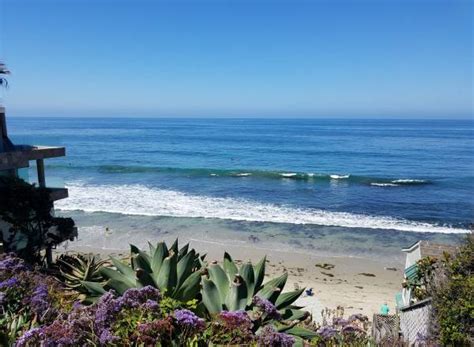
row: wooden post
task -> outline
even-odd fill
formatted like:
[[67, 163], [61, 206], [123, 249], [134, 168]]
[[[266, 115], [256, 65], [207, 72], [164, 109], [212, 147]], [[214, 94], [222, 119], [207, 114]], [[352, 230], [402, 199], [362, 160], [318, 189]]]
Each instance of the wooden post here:
[[39, 187], [43, 187], [42, 188], [46, 187], [45, 177], [44, 164], [44, 160], [42, 159], [38, 159], [37, 161], [36, 159], [37, 167], [38, 181]]
[[52, 252], [52, 248], [51, 246], [47, 246], [46, 249], [46, 260], [48, 269], [52, 264], [53, 262]]

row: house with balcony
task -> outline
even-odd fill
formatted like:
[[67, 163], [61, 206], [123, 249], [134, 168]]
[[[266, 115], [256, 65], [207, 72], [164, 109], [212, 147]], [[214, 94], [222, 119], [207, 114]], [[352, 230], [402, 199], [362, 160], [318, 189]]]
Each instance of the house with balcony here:
[[[0, 176], [13, 177], [17, 177], [29, 182], [28, 173], [30, 165], [35, 162], [37, 179], [33, 179], [37, 185], [39, 187], [47, 190], [50, 200], [54, 202], [68, 197], [68, 190], [63, 187], [49, 187], [46, 178], [44, 161], [47, 159], [61, 157], [65, 156], [65, 147], [38, 146], [34, 145], [16, 145], [9, 139], [4, 108], [0, 106]], [[52, 230], [48, 234], [55, 240], [50, 244], [58, 244], [64, 241], [74, 239], [77, 235], [77, 230], [75, 227], [73, 232], [68, 235], [63, 235]], [[4, 221], [0, 220], [0, 241], [3, 247], [3, 241], [8, 239], [9, 225]], [[52, 246], [45, 246], [46, 255], [49, 263], [52, 256]], [[51, 212], [54, 216], [54, 208]]]

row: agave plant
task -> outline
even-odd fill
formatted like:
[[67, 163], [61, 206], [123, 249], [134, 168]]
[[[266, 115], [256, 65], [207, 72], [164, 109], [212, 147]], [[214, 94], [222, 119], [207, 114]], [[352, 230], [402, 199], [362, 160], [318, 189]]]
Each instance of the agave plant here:
[[130, 265], [113, 257], [110, 258], [114, 268], [105, 268], [101, 269], [101, 273], [107, 280], [103, 286], [97, 284], [92, 282], [83, 282], [92, 296], [97, 296], [103, 294], [105, 290], [112, 289], [121, 295], [129, 288], [138, 288], [150, 285], [158, 289], [169, 297], [185, 302], [197, 298], [200, 291], [201, 274], [199, 270], [202, 267], [205, 255], [201, 256], [193, 249], [189, 250], [189, 243], [179, 249], [177, 239], [168, 250], [166, 243], [161, 242], [154, 246], [149, 242], [150, 253], [149, 254], [139, 249], [135, 246], [131, 244], [131, 260]]
[[59, 272], [59, 279], [63, 282], [65, 286], [81, 293], [87, 293], [90, 291], [83, 285], [84, 281], [100, 283], [106, 282], [104, 278], [101, 274], [101, 269], [108, 264], [106, 260], [100, 260], [93, 255], [82, 255], [84, 254], [71, 255], [63, 254], [57, 258], [56, 262]]
[[203, 303], [210, 315], [215, 314], [223, 310], [233, 311], [242, 310], [252, 311], [257, 303], [256, 297], [271, 302], [276, 308], [281, 316], [285, 320], [298, 320], [303, 319], [308, 315], [297, 306], [291, 305], [297, 300], [304, 290], [303, 289], [282, 293], [287, 280], [288, 274], [286, 273], [263, 284], [265, 273], [265, 269], [266, 257], [262, 258], [254, 267], [251, 262], [242, 264], [239, 269], [229, 254], [225, 252], [222, 266], [216, 263], [210, 264], [207, 269], [207, 275], [202, 278], [202, 295]]
[[301, 296], [305, 288], [288, 292], [283, 292], [288, 276], [287, 272], [263, 284], [265, 273], [266, 256], [254, 266], [250, 262], [242, 264], [239, 269], [228, 253], [225, 253], [222, 266], [216, 263], [209, 264], [206, 275], [202, 279], [202, 304], [210, 316], [215, 315], [222, 311], [246, 311], [252, 319], [253, 331], [269, 324], [274, 325], [278, 331], [300, 337], [310, 338], [315, 336], [315, 333], [296, 325], [306, 318], [310, 315], [300, 307], [292, 304]]

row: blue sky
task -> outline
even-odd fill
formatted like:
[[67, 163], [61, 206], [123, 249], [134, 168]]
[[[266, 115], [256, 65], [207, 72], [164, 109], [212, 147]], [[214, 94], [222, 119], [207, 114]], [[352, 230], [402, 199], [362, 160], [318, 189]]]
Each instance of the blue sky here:
[[472, 37], [473, 1], [444, 1], [382, 1], [296, 1], [148, 1], [0, 0], [0, 59], [5, 61], [12, 72], [9, 91], [3, 92], [3, 101], [12, 115], [91, 116], [120, 116], [347, 117], [469, 117], [473, 114], [473, 56]]

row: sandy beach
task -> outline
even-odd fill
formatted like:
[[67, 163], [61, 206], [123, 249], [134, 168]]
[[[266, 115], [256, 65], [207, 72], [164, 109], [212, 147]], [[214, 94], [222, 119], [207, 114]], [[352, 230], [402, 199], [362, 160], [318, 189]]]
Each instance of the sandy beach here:
[[[338, 256], [324, 256], [316, 254], [303, 254], [295, 252], [277, 250], [261, 249], [251, 244], [232, 245], [215, 242], [192, 240], [190, 245], [202, 253], [207, 253], [207, 261], [221, 261], [225, 250], [232, 255], [234, 260], [239, 262], [250, 261], [255, 262], [267, 254], [266, 278], [274, 277], [286, 271], [289, 275], [285, 290], [293, 290], [297, 288], [313, 288], [314, 296], [303, 295], [297, 303], [305, 307], [313, 316], [316, 321], [321, 320], [321, 311], [325, 308], [334, 309], [339, 306], [343, 307], [346, 315], [354, 313], [362, 313], [370, 317], [379, 310], [380, 305], [386, 301], [393, 312], [395, 295], [400, 289], [403, 264], [392, 259], [388, 261], [381, 259], [371, 259], [360, 257]], [[98, 254], [103, 258], [112, 255], [123, 257], [128, 256], [128, 250], [101, 249], [88, 247], [75, 247], [72, 243], [67, 252], [82, 252]], [[172, 238], [164, 240], [170, 242]]]

